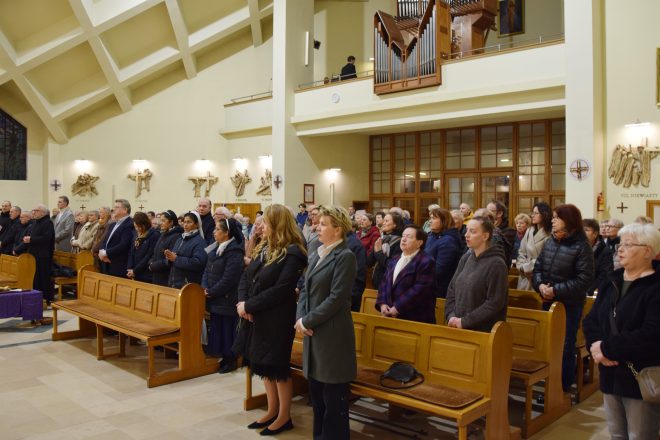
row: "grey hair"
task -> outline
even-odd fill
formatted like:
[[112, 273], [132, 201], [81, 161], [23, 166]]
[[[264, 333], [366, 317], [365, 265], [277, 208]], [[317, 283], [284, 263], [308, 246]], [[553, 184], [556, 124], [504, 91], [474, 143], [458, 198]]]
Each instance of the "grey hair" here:
[[15, 205], [11, 207], [13, 208], [11, 209], [15, 209], [20, 213], [18, 214], [22, 213], [22, 209], [19, 206]]
[[435, 209], [440, 209], [440, 206], [437, 204], [432, 204], [428, 205], [428, 210], [429, 212]]
[[396, 207], [391, 207], [389, 210], [390, 213], [394, 213], [398, 214], [402, 217], [404, 217], [404, 213], [403, 210], [399, 207], [398, 207], [394, 206]]
[[610, 218], [608, 222], [609, 224], [613, 224], [615, 226], [619, 228], [621, 228], [624, 226], [624, 222], [619, 219], [614, 218]]
[[233, 215], [232, 215], [230, 210], [226, 207], [222, 206], [223, 207], [218, 207], [215, 211], [220, 210], [226, 218], [233, 218]]
[[88, 210], [88, 215], [96, 215], [96, 217], [100, 217], [100, 211], [98, 210], [90, 210], [89, 212]]
[[645, 224], [633, 223], [623, 227], [623, 228], [619, 230], [618, 235], [620, 238], [624, 235], [632, 235], [639, 243], [650, 247], [652, 252], [652, 258], [656, 256], [660, 251], [660, 233], [653, 224]]
[[455, 209], [450, 212], [450, 215], [451, 213], [452, 217], [456, 217], [458, 219], [462, 222], [464, 221], [464, 217], [460, 210], [456, 209]]
[[38, 209], [42, 210], [45, 214], [46, 215], [50, 216], [50, 211], [48, 207], [46, 205], [42, 204], [38, 204], [37, 207]]
[[131, 206], [129, 201], [125, 199], [117, 199], [116, 198], [115, 203], [119, 203], [126, 209], [128, 214], [130, 215], [131, 213]]

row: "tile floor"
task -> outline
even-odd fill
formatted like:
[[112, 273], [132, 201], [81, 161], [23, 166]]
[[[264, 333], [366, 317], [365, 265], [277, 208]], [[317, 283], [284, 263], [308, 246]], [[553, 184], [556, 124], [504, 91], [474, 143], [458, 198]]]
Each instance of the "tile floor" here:
[[[244, 427], [263, 414], [263, 409], [246, 412], [242, 408], [246, 375], [241, 370], [225, 375], [216, 374], [151, 389], [146, 388], [146, 348], [132, 346], [128, 358], [96, 361], [94, 341], [90, 339], [54, 342], [50, 341], [51, 327], [21, 328], [21, 319], [1, 319], [0, 325], [0, 440], [23, 439], [159, 439], [258, 439], [258, 433]], [[574, 407], [570, 413], [532, 438], [536, 440], [560, 439], [564, 440], [603, 439], [608, 438], [601, 397], [599, 393]], [[428, 434], [418, 436], [422, 439], [448, 439], [455, 438], [450, 426], [440, 420], [416, 414], [399, 422], [406, 437], [357, 421], [351, 421], [352, 438], [381, 440], [413, 438], [414, 430], [423, 430]], [[295, 429], [279, 436], [280, 439], [307, 439], [311, 437], [312, 414], [305, 395], [295, 399], [292, 411]], [[374, 401], [360, 401], [351, 409], [382, 419], [386, 417], [383, 407]], [[71, 316], [60, 313], [61, 329], [75, 328], [76, 322]], [[469, 438], [477, 439], [483, 437], [477, 429]], [[161, 365], [172, 361], [162, 359]], [[259, 387], [257, 378], [254, 386]]]

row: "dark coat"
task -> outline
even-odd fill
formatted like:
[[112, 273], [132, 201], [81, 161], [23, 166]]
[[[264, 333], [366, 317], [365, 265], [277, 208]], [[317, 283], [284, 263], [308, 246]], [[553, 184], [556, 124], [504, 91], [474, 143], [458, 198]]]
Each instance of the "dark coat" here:
[[154, 248], [153, 254], [149, 266], [149, 268], [152, 273], [153, 279], [152, 283], [163, 286], [168, 286], [168, 283], [171, 267], [164, 255], [164, 250], [172, 250], [177, 240], [183, 232], [183, 228], [178, 224], [164, 233], [160, 234]]
[[172, 264], [168, 282], [169, 287], [180, 288], [189, 283], [201, 283], [202, 276], [207, 260], [207, 255], [205, 249], [206, 243], [198, 233], [184, 237], [180, 236], [171, 250], [178, 255]]
[[149, 270], [149, 262], [153, 254], [156, 243], [158, 240], [160, 235], [158, 231], [150, 228], [146, 236], [141, 243], [139, 247], [136, 247], [137, 235], [135, 230], [133, 234], [133, 244], [130, 250], [127, 266], [127, 269], [133, 269], [136, 281], [139, 281], [151, 283], [153, 280], [152, 274]]
[[[130, 250], [132, 246], [134, 229], [133, 222], [131, 217], [127, 217], [118, 225], [109, 225], [107, 231], [108, 235], [100, 249], [105, 249], [107, 257], [110, 259], [111, 263], [101, 262], [102, 272], [109, 275], [126, 278], [126, 274]], [[114, 232], [111, 231], [114, 227]]]
[[554, 234], [545, 242], [543, 249], [537, 259], [533, 271], [533, 287], [538, 293], [540, 284], [550, 283], [553, 288], [556, 300], [561, 302], [568, 306], [580, 305], [584, 303], [587, 290], [594, 279], [594, 263], [593, 252], [584, 234], [573, 234], [561, 240], [557, 239]]
[[30, 234], [30, 242], [28, 246], [28, 252], [34, 256], [36, 261], [36, 268], [33, 285], [34, 289], [42, 291], [44, 299], [49, 301], [53, 299], [54, 286], [51, 278], [52, 264], [55, 242], [55, 235], [54, 226], [50, 218], [46, 215], [34, 221]]
[[365, 250], [367, 255], [373, 251], [373, 246], [375, 242], [380, 236], [380, 231], [376, 226], [372, 226], [368, 231], [359, 230], [356, 234]]
[[215, 221], [211, 212], [210, 212], [204, 216], [200, 216], [202, 223], [201, 228], [203, 232], [205, 241], [207, 245], [214, 243], [214, 234], [213, 234], [215, 227]]
[[346, 383], [355, 379], [357, 368], [354, 329], [351, 312], [351, 292], [356, 270], [356, 259], [344, 242], [337, 245], [320, 262], [318, 253], [312, 255], [297, 309], [297, 318], [302, 319], [303, 326], [314, 331], [313, 337], [304, 337], [303, 358], [303, 371], [305, 376], [324, 383]]
[[307, 263], [307, 257], [296, 245], [289, 245], [285, 256], [276, 262], [265, 265], [261, 257], [254, 258], [243, 274], [239, 286], [239, 302], [245, 301], [245, 311], [253, 316], [253, 330], [245, 353], [250, 362], [262, 365], [277, 367], [285, 367], [289, 364], [293, 340], [295, 333], [294, 327], [296, 314], [296, 285]]
[[614, 270], [613, 267], [613, 253], [600, 238], [594, 250], [594, 260], [595, 274], [594, 279], [587, 291], [587, 295], [593, 296], [595, 291], [603, 280], [608, 279]]
[[[641, 395], [638, 384], [625, 362], [631, 362], [638, 372], [647, 367], [660, 365], [660, 349], [659, 351], [660, 330], [660, 265], [656, 264], [654, 274], [640, 278], [632, 282], [626, 295], [620, 299], [624, 268], [617, 270], [605, 282], [601, 283], [596, 301], [590, 312], [583, 321], [583, 330], [588, 348], [596, 341], [601, 341], [601, 351], [606, 358], [619, 362], [619, 366], [607, 367], [600, 365], [600, 387], [602, 392], [619, 396], [640, 399]], [[614, 320], [618, 330], [618, 335], [613, 335], [610, 326], [610, 316], [614, 310], [615, 315]]]
[[23, 229], [20, 222], [20, 218], [17, 217], [4, 227], [0, 236], [0, 254], [12, 254], [14, 246], [17, 233], [19, 229]]
[[435, 289], [434, 268], [435, 264], [432, 258], [421, 249], [410, 262], [399, 273], [395, 282], [393, 282], [394, 269], [402, 254], [389, 260], [386, 274], [378, 290], [378, 295], [375, 307], [380, 312], [381, 305], [395, 306], [399, 313], [398, 318], [408, 320], [436, 324], [435, 313], [435, 304], [436, 300]]
[[355, 233], [351, 232], [346, 237], [347, 247], [352, 251], [356, 258], [357, 268], [356, 274], [352, 286], [352, 296], [357, 297], [361, 297], [366, 287], [366, 267], [367, 253]]
[[617, 236], [613, 238], [604, 238], [604, 242], [614, 255], [617, 251], [617, 246], [620, 242], [620, 238], [621, 237]]
[[217, 255], [217, 248], [214, 248], [209, 252], [206, 265], [201, 282], [202, 287], [206, 289], [207, 294], [206, 305], [206, 309], [211, 313], [227, 316], [237, 316], [236, 307], [238, 300], [238, 289], [244, 266], [244, 257], [245, 253], [244, 248], [238, 241], [234, 240], [229, 243], [220, 256]]
[[500, 247], [493, 244], [477, 257], [471, 248], [461, 259], [449, 286], [445, 306], [445, 322], [454, 317], [461, 318], [462, 328], [486, 332], [490, 332], [495, 323], [506, 320], [508, 297], [508, 269], [502, 257], [502, 251]]
[[2, 231], [8, 226], [11, 221], [10, 214], [9, 210], [8, 212], [0, 212], [0, 234], [2, 234]]
[[374, 251], [367, 255], [367, 267], [373, 267], [372, 278], [372, 285], [377, 289], [382, 281], [386, 273], [389, 260], [401, 254], [400, 243], [400, 235], [388, 234], [383, 237], [383, 243], [389, 243], [390, 245], [389, 255], [387, 255], [382, 251]]
[[434, 293], [436, 297], [446, 297], [448, 287], [463, 254], [463, 248], [458, 229], [451, 228], [439, 234], [431, 232], [428, 237], [424, 251], [428, 255], [434, 260], [435, 264], [434, 274], [435, 282], [435, 288]]
[[27, 252], [28, 248], [28, 244], [23, 242], [23, 238], [30, 235], [34, 223], [33, 219], [24, 225], [20, 223], [16, 231], [12, 253], [17, 256]]

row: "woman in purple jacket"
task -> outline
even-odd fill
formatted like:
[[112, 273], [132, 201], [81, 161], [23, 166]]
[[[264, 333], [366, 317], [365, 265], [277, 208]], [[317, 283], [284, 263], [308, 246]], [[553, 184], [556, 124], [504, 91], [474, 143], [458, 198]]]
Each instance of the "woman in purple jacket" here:
[[428, 235], [419, 226], [411, 225], [404, 229], [400, 243], [402, 253], [389, 261], [386, 274], [380, 285], [376, 305], [376, 309], [384, 316], [435, 324], [435, 301], [434, 260], [425, 253], [423, 249]]

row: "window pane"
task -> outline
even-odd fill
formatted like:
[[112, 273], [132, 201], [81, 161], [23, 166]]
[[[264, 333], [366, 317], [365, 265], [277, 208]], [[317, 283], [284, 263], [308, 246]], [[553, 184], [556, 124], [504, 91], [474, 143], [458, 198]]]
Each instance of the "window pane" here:
[[487, 168], [496, 166], [496, 156], [494, 155], [482, 155], [481, 164], [481, 166]]

